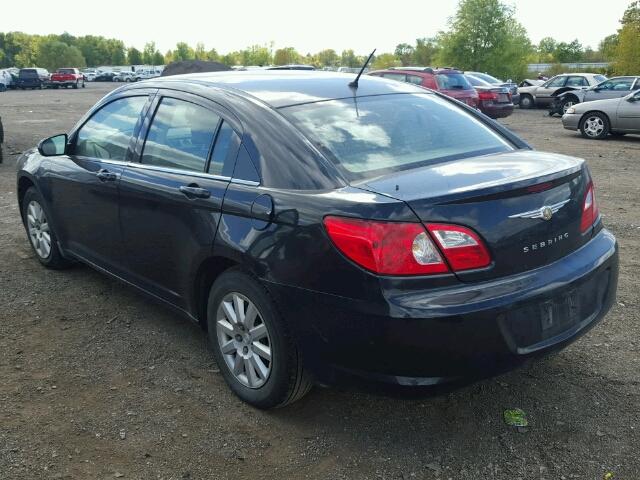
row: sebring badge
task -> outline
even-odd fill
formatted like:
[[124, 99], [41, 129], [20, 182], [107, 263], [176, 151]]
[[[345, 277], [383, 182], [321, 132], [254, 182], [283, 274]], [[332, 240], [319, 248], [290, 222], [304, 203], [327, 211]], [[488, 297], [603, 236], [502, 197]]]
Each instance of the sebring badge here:
[[537, 209], [508, 216], [510, 218], [519, 218], [542, 219], [547, 221], [552, 218], [554, 214], [570, 201], [569, 199], [550, 205], [541, 207]]

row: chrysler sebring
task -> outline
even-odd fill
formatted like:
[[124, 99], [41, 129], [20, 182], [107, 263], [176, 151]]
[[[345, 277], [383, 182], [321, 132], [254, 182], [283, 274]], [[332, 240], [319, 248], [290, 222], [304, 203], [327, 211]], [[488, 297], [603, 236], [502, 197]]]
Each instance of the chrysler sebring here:
[[498, 372], [567, 345], [597, 323], [615, 300], [618, 272], [618, 249], [615, 237], [602, 226], [592, 179], [584, 160], [536, 151], [499, 124], [455, 100], [413, 85], [367, 76], [354, 84], [352, 75], [338, 73], [263, 71], [195, 74], [157, 79], [120, 87], [99, 101], [70, 132], [45, 139], [18, 159], [17, 190], [24, 228], [40, 263], [58, 269], [79, 261], [141, 290], [200, 324], [208, 333], [214, 356], [228, 385], [243, 400], [261, 408], [283, 406], [303, 396], [315, 382], [324, 385], [363, 380], [409, 387], [447, 384]]

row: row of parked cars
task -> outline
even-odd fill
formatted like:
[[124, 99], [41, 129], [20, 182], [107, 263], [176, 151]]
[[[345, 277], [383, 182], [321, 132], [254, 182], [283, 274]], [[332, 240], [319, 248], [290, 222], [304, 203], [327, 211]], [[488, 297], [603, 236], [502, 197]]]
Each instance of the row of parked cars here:
[[399, 67], [383, 70], [373, 71], [368, 74], [410, 83], [438, 91], [462, 102], [473, 108], [477, 108], [491, 118], [503, 118], [512, 114], [514, 107], [520, 100], [517, 85], [510, 81], [505, 82], [488, 74], [479, 72], [463, 71], [451, 68], [413, 67]]
[[603, 139], [610, 135], [621, 136], [630, 133], [640, 133], [640, 76], [621, 76], [610, 78], [598, 74], [588, 73], [573, 73], [558, 75], [538, 85], [520, 88], [520, 108], [548, 107], [550, 115], [558, 114], [562, 116], [563, 126], [568, 129], [580, 131], [584, 137], [592, 139]]
[[94, 81], [98, 82], [103, 81], [112, 82], [126, 82], [124, 83], [134, 82], [146, 79], [159, 77], [163, 71], [159, 69], [142, 69], [134, 71], [127, 70], [111, 71], [107, 71], [90, 68], [82, 70], [82, 72], [88, 82]]

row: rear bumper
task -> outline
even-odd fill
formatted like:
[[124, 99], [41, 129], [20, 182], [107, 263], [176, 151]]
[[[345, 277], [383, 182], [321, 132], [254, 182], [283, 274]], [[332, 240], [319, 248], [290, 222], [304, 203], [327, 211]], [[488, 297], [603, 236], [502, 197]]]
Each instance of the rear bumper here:
[[267, 282], [266, 286], [275, 298], [297, 339], [307, 366], [321, 383], [332, 384], [361, 379], [399, 385], [425, 386], [481, 377], [512, 368], [530, 358], [564, 347], [597, 323], [609, 310], [616, 296], [618, 272], [618, 250], [615, 238], [607, 230], [601, 230], [589, 243], [561, 260], [535, 270], [492, 281], [424, 291], [382, 291], [380, 302], [365, 302]]
[[480, 102], [479, 107], [482, 112], [486, 115], [494, 119], [508, 117], [513, 113], [514, 107], [513, 103], [504, 103], [484, 102]]
[[574, 131], [579, 129], [579, 124], [582, 114], [563, 114], [562, 118], [563, 128]]

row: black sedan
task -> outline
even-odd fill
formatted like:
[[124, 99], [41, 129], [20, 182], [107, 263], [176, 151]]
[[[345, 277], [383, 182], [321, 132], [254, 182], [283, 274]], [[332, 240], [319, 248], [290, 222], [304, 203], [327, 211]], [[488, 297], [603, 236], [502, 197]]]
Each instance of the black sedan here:
[[18, 160], [17, 191], [24, 224], [38, 260], [49, 268], [62, 268], [79, 261], [121, 280], [176, 309], [207, 330], [216, 359], [230, 388], [242, 399], [261, 408], [285, 405], [303, 396], [314, 382], [326, 385], [360, 379], [404, 386], [436, 385], [491, 374], [568, 344], [598, 322], [610, 308], [616, 293], [619, 260], [616, 239], [602, 225], [588, 168], [581, 159], [534, 151], [505, 128], [451, 98], [411, 85], [368, 76], [355, 85], [350, 74], [258, 71], [196, 74], [155, 79], [118, 88], [95, 105], [71, 132], [46, 139]]

